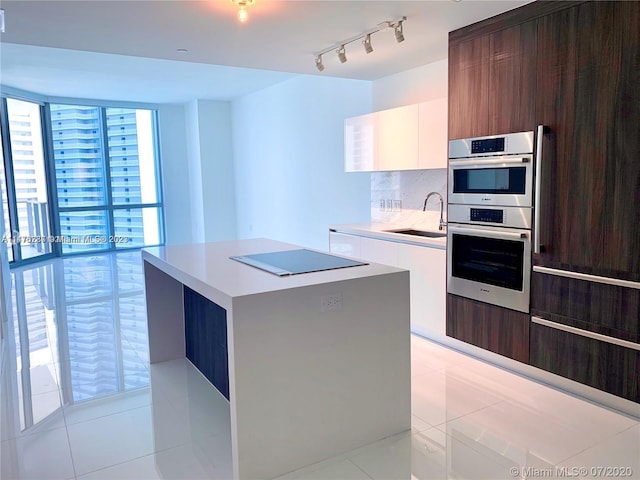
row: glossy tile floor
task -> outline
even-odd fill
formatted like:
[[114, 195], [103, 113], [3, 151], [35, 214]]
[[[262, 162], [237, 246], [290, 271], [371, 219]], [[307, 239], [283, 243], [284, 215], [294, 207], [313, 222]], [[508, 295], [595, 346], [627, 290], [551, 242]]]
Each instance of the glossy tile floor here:
[[[229, 479], [231, 475], [229, 404], [186, 360], [152, 365], [148, 363], [143, 281], [139, 251], [58, 260], [13, 273], [13, 312], [8, 339], [9, 357], [4, 363], [0, 386], [0, 478], [5, 479], [104, 479], [112, 480]], [[640, 422], [507, 372], [418, 337], [412, 337], [412, 430], [286, 475], [281, 479], [413, 479], [604, 478], [608, 475], [591, 467], [611, 467], [609, 478], [640, 478]]]

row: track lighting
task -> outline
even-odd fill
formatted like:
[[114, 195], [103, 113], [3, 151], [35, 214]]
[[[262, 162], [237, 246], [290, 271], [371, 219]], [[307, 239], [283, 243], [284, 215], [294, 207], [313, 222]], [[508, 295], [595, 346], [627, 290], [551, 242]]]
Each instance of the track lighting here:
[[404, 41], [403, 29], [402, 24], [403, 24], [403, 20], [399, 20], [394, 26], [394, 30], [396, 41], [399, 43]]
[[339, 49], [337, 50], [336, 51], [338, 55], [338, 57], [341, 63], [345, 63], [347, 60], [346, 56], [345, 45], [341, 45]]
[[[377, 26], [351, 38], [336, 43], [332, 46], [315, 53], [315, 63], [316, 67], [319, 71], [323, 71], [325, 67], [321, 56], [335, 50], [336, 53], [341, 63], [347, 63], [346, 50], [346, 45], [361, 40], [365, 51], [368, 54], [373, 52], [371, 37], [373, 34], [386, 29], [394, 29], [395, 36], [397, 43], [404, 42], [403, 27], [403, 23], [407, 18], [404, 16], [394, 20], [381, 22]], [[245, 0], [231, 0], [239, 4]], [[252, 4], [254, 0], [246, 0]]]
[[371, 43], [371, 33], [367, 34], [365, 38], [362, 42], [366, 53], [368, 54], [374, 51], [373, 50]]

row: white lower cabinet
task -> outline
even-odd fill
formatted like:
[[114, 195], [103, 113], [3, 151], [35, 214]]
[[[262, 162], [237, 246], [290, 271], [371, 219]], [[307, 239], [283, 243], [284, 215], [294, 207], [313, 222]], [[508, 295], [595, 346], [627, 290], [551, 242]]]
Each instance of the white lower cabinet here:
[[365, 237], [361, 237], [361, 258], [371, 261], [371, 262], [394, 266], [398, 266], [398, 243]]
[[330, 232], [329, 238], [330, 252], [344, 256], [357, 258], [361, 258], [361, 241], [362, 237], [346, 234], [334, 232]]
[[446, 250], [406, 244], [398, 244], [398, 267], [410, 270], [411, 284], [411, 323], [413, 331], [428, 337], [444, 337], [446, 333]]
[[411, 281], [411, 327], [412, 331], [431, 338], [444, 337], [446, 328], [446, 250], [424, 246], [388, 241], [372, 238], [335, 232], [330, 232], [330, 251], [339, 255], [349, 256], [372, 262], [395, 266], [409, 270]]

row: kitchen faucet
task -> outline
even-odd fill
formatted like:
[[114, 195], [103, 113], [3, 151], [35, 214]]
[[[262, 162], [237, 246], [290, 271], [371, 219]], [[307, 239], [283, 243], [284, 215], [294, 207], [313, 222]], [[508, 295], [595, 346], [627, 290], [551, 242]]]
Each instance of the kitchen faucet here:
[[424, 202], [423, 209], [423, 211], [426, 211], [427, 202], [428, 202], [431, 196], [435, 195], [438, 197], [440, 204], [440, 217], [438, 230], [443, 230], [443, 228], [447, 225], [445, 221], [444, 223], [443, 216], [443, 207], [444, 203], [443, 198], [441, 194], [437, 192], [430, 192], [427, 196]]

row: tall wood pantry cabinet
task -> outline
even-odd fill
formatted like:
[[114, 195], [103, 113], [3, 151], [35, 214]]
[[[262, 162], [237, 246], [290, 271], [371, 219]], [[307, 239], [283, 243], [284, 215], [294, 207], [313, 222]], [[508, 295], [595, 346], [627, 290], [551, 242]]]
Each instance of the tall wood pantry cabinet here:
[[[536, 2], [450, 33], [449, 56], [449, 139], [534, 130], [543, 125], [539, 153], [539, 205], [533, 205], [540, 219], [540, 252], [533, 255], [529, 364], [640, 403], [640, 2], [599, 1], [595, 2]], [[448, 310], [449, 335], [455, 336], [457, 324], [467, 324], [475, 314], [486, 321], [487, 312], [474, 311], [472, 301], [456, 297], [447, 304], [465, 304]], [[506, 316], [499, 307], [493, 307], [496, 319]], [[508, 339], [515, 335], [508, 328], [501, 336]]]

